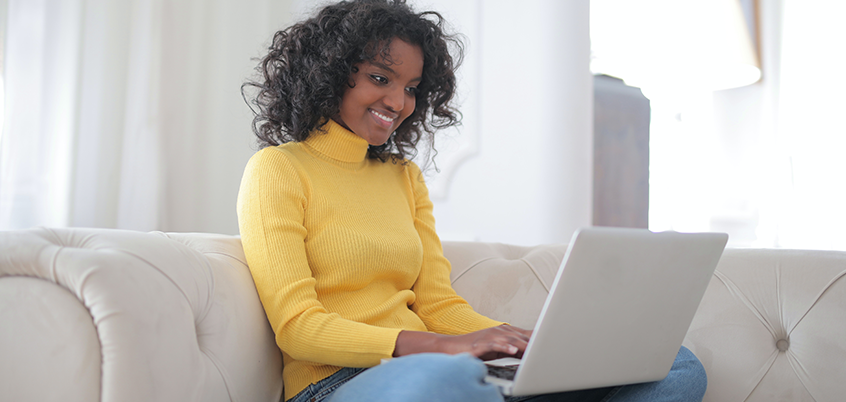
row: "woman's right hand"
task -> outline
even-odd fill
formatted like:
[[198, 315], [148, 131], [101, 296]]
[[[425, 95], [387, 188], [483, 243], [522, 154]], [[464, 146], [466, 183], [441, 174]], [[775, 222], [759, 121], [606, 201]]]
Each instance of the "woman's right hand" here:
[[483, 360], [489, 360], [504, 357], [521, 357], [529, 341], [532, 331], [519, 328], [508, 325], [498, 326], [462, 335], [451, 336], [424, 332], [402, 331], [398, 336], [394, 353], [395, 357], [416, 353], [432, 352], [452, 354], [469, 353]]

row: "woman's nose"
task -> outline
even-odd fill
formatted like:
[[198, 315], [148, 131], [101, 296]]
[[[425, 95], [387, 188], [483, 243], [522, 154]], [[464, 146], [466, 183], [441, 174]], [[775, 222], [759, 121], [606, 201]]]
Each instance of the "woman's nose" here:
[[391, 110], [395, 112], [400, 112], [404, 108], [405, 100], [405, 88], [400, 88], [399, 90], [393, 89], [389, 91], [386, 95], [384, 99], [385, 105]]

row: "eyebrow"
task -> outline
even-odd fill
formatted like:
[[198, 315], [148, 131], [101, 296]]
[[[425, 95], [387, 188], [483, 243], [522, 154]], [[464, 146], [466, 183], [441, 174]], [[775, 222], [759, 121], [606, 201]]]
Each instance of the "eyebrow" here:
[[[389, 67], [389, 65], [376, 61], [370, 61], [370, 65], [371, 64], [379, 68], [387, 71], [395, 75], [397, 75], [397, 74], [393, 69]], [[408, 81], [411, 82], [420, 82], [422, 81], [422, 77], [418, 77]]]

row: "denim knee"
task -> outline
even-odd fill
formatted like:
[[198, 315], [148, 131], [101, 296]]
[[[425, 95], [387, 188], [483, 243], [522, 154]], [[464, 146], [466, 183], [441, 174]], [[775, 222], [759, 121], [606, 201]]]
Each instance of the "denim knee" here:
[[676, 376], [674, 380], [684, 384], [691, 396], [698, 396], [700, 400], [705, 394], [707, 387], [707, 374], [705, 368], [696, 356], [687, 348], [682, 346], [672, 368], [670, 375]]
[[469, 381], [477, 381], [483, 379], [486, 374], [486, 367], [482, 361], [468, 354], [451, 355], [438, 353], [425, 353], [412, 355], [397, 359], [394, 359], [387, 363], [392, 365], [394, 369], [406, 370], [410, 373], [417, 371], [414, 376], [423, 381], [433, 381], [438, 384], [443, 380], [459, 379]]
[[337, 390], [332, 400], [344, 401], [351, 400], [408, 401], [462, 401], [503, 401], [496, 387], [483, 382], [487, 369], [481, 361], [469, 355], [452, 355], [428, 353], [412, 355], [394, 359], [382, 365], [369, 369]]
[[484, 364], [478, 359], [468, 354], [452, 355], [428, 353], [409, 356], [391, 362], [385, 367], [389, 369], [391, 363], [396, 363], [392, 370], [401, 370], [407, 373], [408, 383], [406, 384], [407, 392], [402, 392], [408, 397], [401, 400], [452, 401], [491, 401], [500, 400], [500, 395], [497, 389], [491, 385], [483, 382], [487, 370]]
[[608, 401], [647, 402], [675, 402], [679, 401], [692, 402], [701, 402], [707, 387], [707, 377], [703, 366], [693, 353], [685, 347], [681, 347], [667, 377], [660, 381], [628, 385], [618, 389]]

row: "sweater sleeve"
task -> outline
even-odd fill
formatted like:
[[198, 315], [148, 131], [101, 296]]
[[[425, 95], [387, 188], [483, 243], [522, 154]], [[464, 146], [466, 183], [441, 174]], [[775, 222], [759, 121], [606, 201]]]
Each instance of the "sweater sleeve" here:
[[411, 308], [420, 317], [430, 331], [451, 335], [463, 334], [503, 324], [475, 312], [469, 304], [453, 290], [450, 279], [451, 265], [444, 255], [440, 241], [436, 233], [433, 212], [433, 205], [428, 196], [428, 191], [419, 168], [411, 161], [407, 169], [414, 199], [414, 224], [422, 243], [424, 256], [420, 274], [413, 287], [417, 299]]
[[303, 223], [309, 200], [308, 178], [289, 155], [277, 148], [266, 148], [253, 156], [246, 167], [238, 197], [238, 216], [243, 248], [260, 298], [276, 337], [278, 347], [294, 359], [345, 367], [368, 367], [378, 365], [381, 359], [392, 356], [399, 329], [377, 327], [345, 319], [336, 313], [328, 312], [318, 299], [315, 287], [316, 281], [309, 267], [305, 247], [306, 229]]

